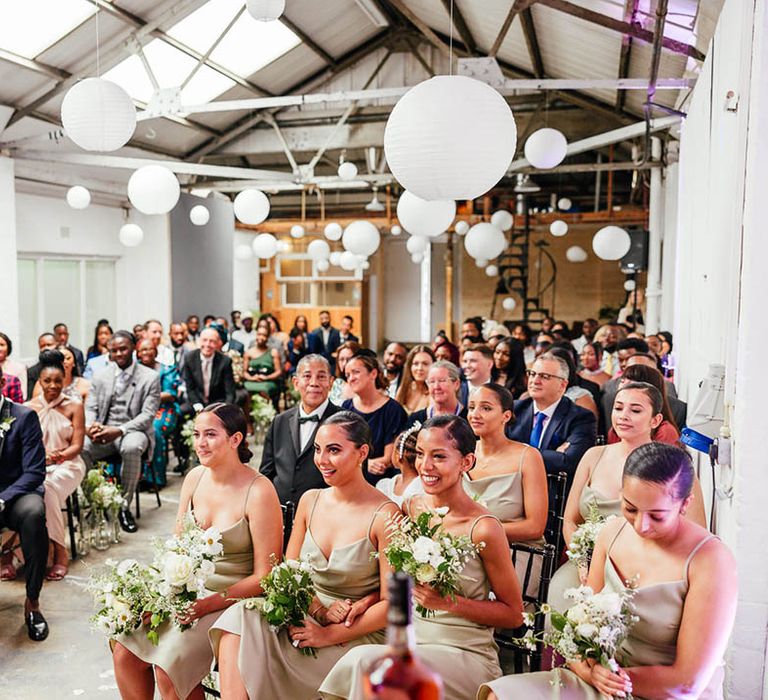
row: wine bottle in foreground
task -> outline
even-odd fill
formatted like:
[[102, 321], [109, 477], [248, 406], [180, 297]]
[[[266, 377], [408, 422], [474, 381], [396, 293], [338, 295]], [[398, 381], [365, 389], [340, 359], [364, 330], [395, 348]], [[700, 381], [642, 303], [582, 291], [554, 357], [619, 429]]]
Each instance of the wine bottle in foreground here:
[[364, 676], [364, 697], [368, 700], [442, 700], [444, 696], [441, 677], [419, 661], [414, 652], [415, 641], [412, 623], [411, 588], [411, 579], [406, 573], [396, 572], [390, 576], [388, 587], [389, 595], [388, 620], [388, 648], [385, 654], [371, 663]]

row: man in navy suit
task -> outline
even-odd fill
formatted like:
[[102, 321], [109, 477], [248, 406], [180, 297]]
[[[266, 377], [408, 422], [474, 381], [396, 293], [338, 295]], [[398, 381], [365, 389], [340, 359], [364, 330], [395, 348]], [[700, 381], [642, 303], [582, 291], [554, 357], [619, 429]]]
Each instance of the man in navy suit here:
[[324, 310], [319, 313], [320, 326], [312, 331], [309, 337], [309, 354], [319, 354], [326, 358], [330, 365], [332, 374], [335, 370], [335, 362], [334, 357], [336, 351], [341, 344], [341, 340], [339, 330], [331, 326], [331, 317], [329, 311]]
[[564, 395], [568, 384], [568, 365], [564, 360], [549, 353], [543, 353], [528, 371], [528, 399], [517, 401], [514, 408], [515, 422], [507, 428], [507, 435], [511, 439], [532, 445], [541, 451], [547, 473], [554, 474], [563, 471], [567, 473], [569, 490], [578, 464], [584, 453], [594, 445], [596, 437], [596, 418], [592, 412], [576, 405]]
[[[18, 533], [25, 561], [26, 581], [25, 620], [30, 640], [41, 641], [47, 638], [49, 631], [47, 623], [39, 608], [39, 597], [45, 574], [49, 543], [46, 525], [43, 487], [46, 471], [46, 457], [41, 429], [37, 415], [33, 410], [10, 401], [0, 395], [0, 530], [7, 528]], [[0, 391], [5, 380], [0, 368]], [[4, 571], [10, 579], [14, 573]]]

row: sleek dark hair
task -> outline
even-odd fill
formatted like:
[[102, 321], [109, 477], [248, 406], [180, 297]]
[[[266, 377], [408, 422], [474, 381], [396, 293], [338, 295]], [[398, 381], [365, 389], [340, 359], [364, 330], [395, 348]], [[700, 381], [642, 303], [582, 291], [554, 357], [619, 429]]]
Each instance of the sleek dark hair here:
[[377, 374], [375, 381], [376, 388], [383, 391], [389, 387], [389, 380], [386, 376], [381, 366], [375, 353], [365, 348], [361, 348], [347, 363], [345, 367], [345, 371], [351, 361], [360, 361], [369, 373], [376, 370]]
[[238, 433], [242, 434], [242, 439], [237, 448], [238, 457], [242, 463], [248, 464], [252, 458], [253, 454], [246, 442], [248, 427], [245, 415], [240, 407], [234, 404], [220, 402], [216, 402], [202, 409], [201, 413], [213, 413], [219, 420], [222, 424], [228, 437]]
[[38, 359], [40, 366], [40, 374], [45, 369], [55, 369], [60, 370], [63, 374], [65, 373], [64, 364], [64, 354], [59, 350], [52, 350], [46, 349], [41, 352]]
[[494, 365], [491, 371], [491, 382], [497, 383], [498, 378], [502, 371], [506, 373], [507, 377], [504, 386], [514, 397], [518, 397], [525, 392], [527, 387], [525, 358], [524, 353], [524, 345], [518, 340], [510, 337], [506, 337], [497, 344], [496, 349], [504, 346], [508, 347], [509, 359], [505, 368], [499, 369]]
[[[398, 389], [395, 398], [401, 405], [405, 405], [408, 399], [411, 387], [415, 381], [413, 377], [411, 368], [416, 355], [423, 353], [427, 355], [431, 358], [433, 364], [436, 359], [433, 350], [429, 345], [423, 344], [417, 344], [409, 351], [404, 364]], [[423, 392], [427, 393], [426, 383], [424, 383]]]
[[210, 314], [206, 314], [203, 319], [203, 325], [206, 325], [208, 321], [215, 321], [216, 317]]
[[647, 382], [631, 381], [625, 385], [620, 387], [617, 392], [615, 401], [620, 393], [627, 390], [638, 390], [644, 392], [650, 401], [654, 415], [662, 413], [663, 401], [662, 395], [658, 388]]
[[306, 316], [302, 314], [300, 314], [295, 317], [294, 324], [293, 328], [298, 328], [298, 323], [299, 319], [303, 319], [304, 323], [305, 329], [308, 333], [309, 327], [308, 320]]
[[60, 323], [56, 323], [53, 327], [53, 331], [55, 332], [57, 328], [61, 328], [62, 327], [68, 330], [68, 328], [67, 324], [63, 322], [58, 322]]
[[12, 342], [6, 333], [0, 332], [0, 338], [4, 340], [7, 346], [8, 350], [8, 355], [9, 357], [12, 353], [13, 346]]
[[644, 383], [655, 387], [659, 392], [661, 396], [661, 408], [658, 412], [662, 413], [664, 420], [668, 422], [679, 431], [679, 429], [674, 418], [668, 398], [666, 387], [666, 381], [659, 370], [645, 365], [630, 365], [623, 372], [622, 377], [627, 379], [633, 383]]
[[452, 415], [439, 415], [429, 419], [422, 425], [422, 430], [437, 429], [441, 429], [445, 430], [457, 449], [465, 456], [474, 453], [476, 448], [477, 438], [466, 420], [458, 416]]
[[530, 345], [533, 335], [532, 330], [527, 324], [520, 323], [513, 325], [512, 332], [513, 332], [519, 328], [525, 337], [525, 346]]
[[332, 415], [322, 422], [321, 427], [332, 425], [340, 426], [344, 431], [348, 439], [358, 448], [368, 444], [370, 450], [372, 450], [372, 439], [370, 427], [366, 421], [360, 414], [347, 410], [342, 410]]
[[343, 317], [342, 315], [342, 320], [347, 319], [353, 322], [354, 322], [354, 320], [352, 316], [348, 315], [344, 315]]
[[478, 391], [483, 390], [491, 391], [496, 397], [503, 411], [509, 411], [513, 414], [507, 424], [508, 426], [515, 422], [514, 407], [514, 396], [509, 390], [502, 386], [494, 383], [488, 383], [479, 387]]
[[299, 336], [303, 337], [304, 333], [303, 331], [296, 327], [293, 327], [289, 333], [289, 339], [293, 339]]
[[136, 346], [136, 339], [133, 333], [126, 330], [119, 330], [114, 332], [110, 339], [110, 343], [117, 339], [122, 338], [126, 339], [131, 345]]
[[191, 314], [193, 315], [189, 315], [186, 320], [187, 323], [192, 320], [195, 319], [199, 322], [200, 321], [199, 316], [195, 315], [197, 314]]
[[638, 447], [630, 453], [625, 462], [623, 473], [623, 478], [632, 477], [645, 481], [663, 485], [667, 487], [676, 500], [683, 500], [691, 494], [695, 478], [695, 474], [691, 458], [685, 450], [675, 446], [658, 442], [651, 442]]
[[601, 359], [604, 352], [604, 347], [598, 342], [594, 341], [590, 343], [586, 343], [584, 347], [588, 346], [592, 348], [596, 356], [597, 361], [600, 362]]
[[104, 320], [100, 320], [97, 324], [94, 331], [94, 337], [92, 345], [88, 349], [86, 355], [89, 355], [93, 352], [98, 352], [98, 339], [99, 331], [103, 328], [107, 328], [112, 336], [113, 330], [111, 326], [108, 322]]
[[638, 338], [627, 338], [619, 341], [617, 344], [617, 351], [622, 350], [634, 349], [638, 353], [649, 353], [649, 346], [645, 340]]
[[73, 361], [72, 371], [71, 374], [73, 378], [81, 376], [80, 373], [74, 352], [66, 345], [57, 345], [57, 351], [63, 355], [63, 360], [66, 361], [66, 357], [65, 353], [72, 355]]
[[657, 333], [657, 337], [661, 339], [662, 338], [669, 344], [670, 348], [670, 353], [673, 348], [673, 335], [668, 331], [662, 331]]
[[482, 342], [483, 340], [483, 321], [481, 317], [477, 316], [473, 317], [469, 317], [464, 320], [462, 324], [470, 324], [474, 326], [477, 332], [474, 336], [471, 337], [478, 339]]

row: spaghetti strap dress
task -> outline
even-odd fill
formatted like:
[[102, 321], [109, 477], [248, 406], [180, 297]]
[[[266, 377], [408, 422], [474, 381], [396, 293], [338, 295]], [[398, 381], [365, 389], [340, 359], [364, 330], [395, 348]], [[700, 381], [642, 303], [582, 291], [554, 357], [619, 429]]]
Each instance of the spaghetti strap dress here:
[[[249, 698], [255, 700], [284, 698], [292, 700], [313, 700], [318, 697], [318, 688], [330, 669], [351, 647], [360, 644], [380, 644], [384, 639], [384, 629], [349, 641], [343, 646], [333, 646], [316, 649], [317, 657], [307, 656], [293, 646], [287, 630], [273, 631], [257, 610], [247, 609], [242, 602], [230, 608], [218, 619], [209, 632], [210, 642], [217, 659], [222, 633], [227, 632], [241, 636], [238, 667]], [[375, 520], [381, 510], [389, 501], [382, 502], [372, 516], [366, 536], [345, 546], [333, 548], [327, 558], [314, 540], [311, 530], [312, 517], [323, 490], [319, 490], [314, 501], [301, 550], [301, 558], [308, 560], [313, 570], [312, 578], [318, 598], [325, 607], [337, 600], [358, 600], [380, 589], [379, 561], [372, 556], [377, 551], [369, 536]], [[306, 624], [317, 624], [309, 616]]]

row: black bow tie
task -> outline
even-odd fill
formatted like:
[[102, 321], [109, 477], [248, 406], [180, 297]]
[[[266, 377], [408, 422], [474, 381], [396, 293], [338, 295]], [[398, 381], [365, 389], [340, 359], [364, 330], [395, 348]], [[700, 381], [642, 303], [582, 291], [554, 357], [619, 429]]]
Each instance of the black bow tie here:
[[316, 414], [315, 415], [303, 416], [299, 416], [299, 425], [303, 424], [307, 422], [313, 422], [320, 423], [320, 416]]

